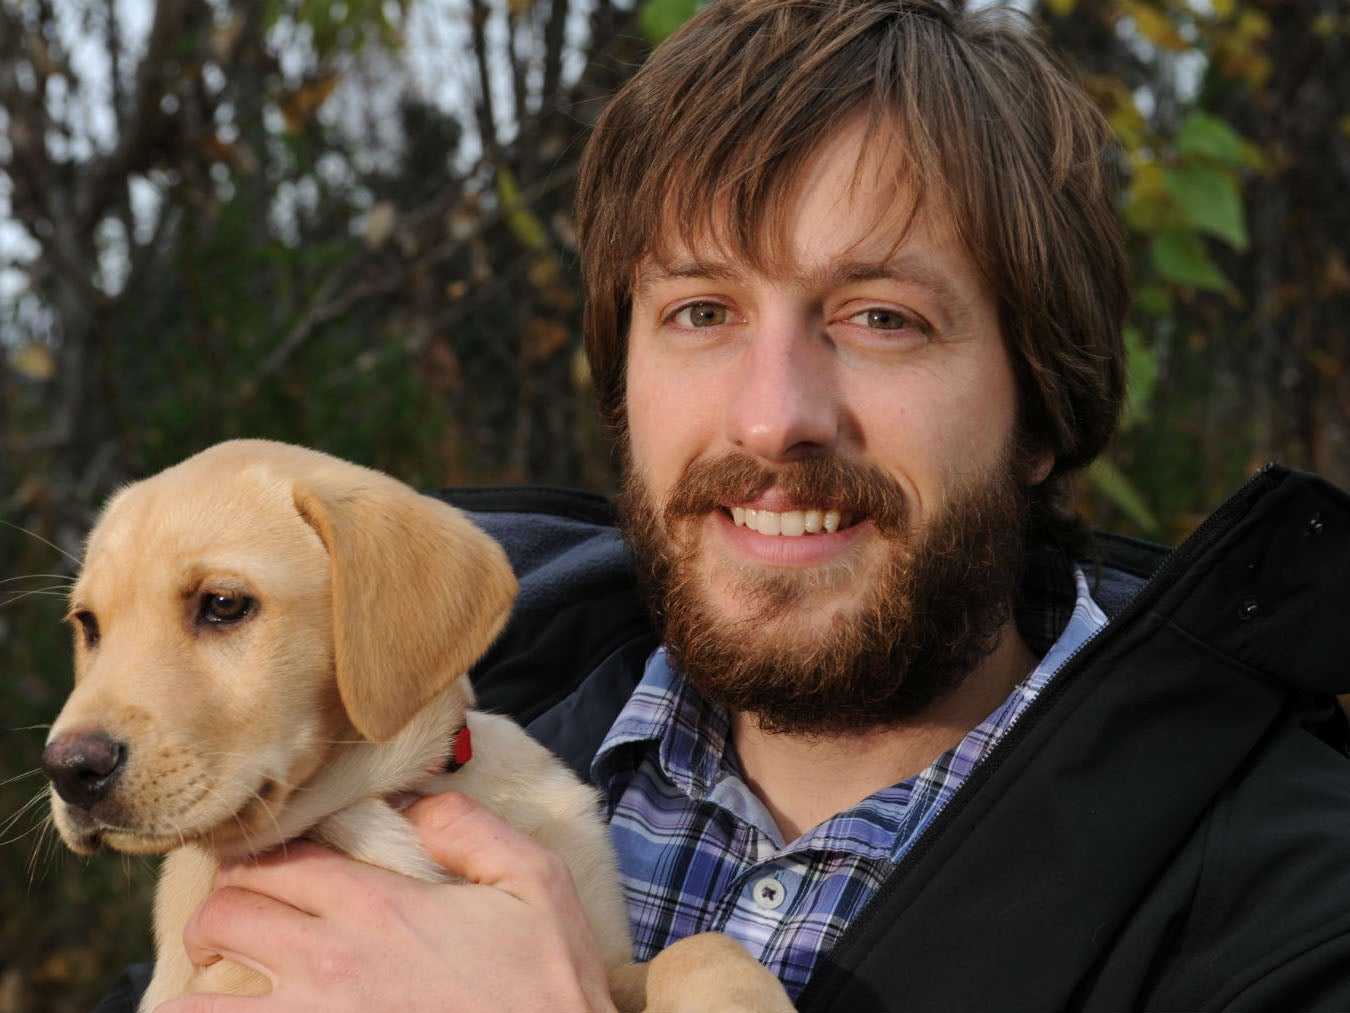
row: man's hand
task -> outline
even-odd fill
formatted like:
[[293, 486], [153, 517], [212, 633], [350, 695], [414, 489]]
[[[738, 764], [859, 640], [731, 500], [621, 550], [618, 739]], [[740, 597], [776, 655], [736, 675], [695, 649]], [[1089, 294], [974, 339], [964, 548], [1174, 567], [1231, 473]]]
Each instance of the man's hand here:
[[303, 842], [283, 854], [221, 870], [215, 892], [199, 909], [184, 932], [192, 963], [202, 966], [224, 957], [262, 972], [273, 984], [273, 994], [261, 998], [194, 996], [160, 1005], [159, 1013], [298, 1013], [389, 1010], [464, 1013], [483, 1011], [613, 1011], [602, 960], [568, 870], [559, 857], [465, 796], [454, 793], [423, 799], [407, 812], [431, 857], [470, 882], [452, 885], [421, 883]]

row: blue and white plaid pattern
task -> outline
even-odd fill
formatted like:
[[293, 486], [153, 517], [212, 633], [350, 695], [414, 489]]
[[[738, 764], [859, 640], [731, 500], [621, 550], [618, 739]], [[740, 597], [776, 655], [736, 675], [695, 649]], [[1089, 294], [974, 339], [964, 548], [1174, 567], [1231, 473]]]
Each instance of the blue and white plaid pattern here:
[[705, 930], [727, 931], [779, 977], [795, 1000], [808, 981], [819, 955], [828, 950], [979, 762], [1052, 678], [1066, 659], [1107, 621], [1091, 598], [1083, 572], [1074, 568], [1075, 600], [1068, 622], [1047, 588], [1040, 603], [1019, 602], [1019, 626], [1027, 636], [1028, 615], [1035, 615], [1045, 631], [1063, 624], [1059, 636], [1026, 637], [1051, 643], [1036, 669], [993, 714], [919, 775], [878, 792], [791, 842], [783, 841], [772, 818], [742, 780], [727, 746], [729, 719], [726, 711], [707, 702], [677, 674], [660, 648], [649, 658], [642, 680], [607, 735], [591, 767], [595, 782], [605, 790], [639, 959], [646, 960], [677, 939]]

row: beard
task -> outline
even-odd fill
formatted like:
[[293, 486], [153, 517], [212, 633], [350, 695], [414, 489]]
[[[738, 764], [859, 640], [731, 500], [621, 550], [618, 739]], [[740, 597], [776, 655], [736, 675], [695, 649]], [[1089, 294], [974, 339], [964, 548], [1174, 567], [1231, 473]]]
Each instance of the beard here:
[[[872, 467], [821, 454], [772, 469], [739, 451], [693, 463], [659, 505], [626, 450], [619, 502], [621, 526], [634, 551], [642, 584], [672, 663], [702, 695], [725, 708], [752, 716], [765, 732], [817, 736], [856, 733], [899, 724], [927, 710], [957, 686], [997, 647], [1011, 620], [1013, 597], [1023, 552], [1029, 497], [1016, 477], [1015, 456], [1010, 445], [997, 468], [955, 489], [936, 516], [920, 526], [913, 518], [902, 489], [890, 476]], [[746, 503], [774, 485], [793, 503], [844, 510], [875, 525], [866, 542], [881, 538], [881, 559], [874, 572], [862, 573], [853, 558], [814, 568], [796, 570], [725, 566], [724, 589], [744, 608], [738, 617], [729, 617], [710, 598], [711, 564], [700, 543], [709, 515], [730, 503]], [[861, 578], [869, 583], [851, 608], [840, 608], [843, 590]], [[825, 629], [810, 626], [808, 617], [833, 611]]]

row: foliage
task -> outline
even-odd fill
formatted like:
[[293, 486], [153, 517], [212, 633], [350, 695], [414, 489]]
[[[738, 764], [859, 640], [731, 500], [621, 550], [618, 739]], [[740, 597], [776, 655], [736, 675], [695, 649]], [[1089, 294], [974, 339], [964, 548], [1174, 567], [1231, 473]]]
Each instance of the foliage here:
[[653, 46], [658, 45], [689, 19], [698, 8], [698, 0], [642, 0], [639, 11], [639, 23], [646, 38]]
[[1182, 537], [1232, 486], [1266, 459], [1277, 458], [1350, 483], [1350, 387], [1344, 375], [1350, 287], [1346, 269], [1348, 132], [1341, 109], [1350, 84], [1345, 57], [1350, 24], [1338, 2], [1272, 0], [1045, 0], [1040, 11], [1052, 40], [1075, 60], [1119, 137], [1122, 149], [1121, 213], [1133, 253], [1137, 301], [1130, 318], [1132, 407], [1113, 455], [1088, 474], [1084, 503], [1093, 519], [1167, 541]]

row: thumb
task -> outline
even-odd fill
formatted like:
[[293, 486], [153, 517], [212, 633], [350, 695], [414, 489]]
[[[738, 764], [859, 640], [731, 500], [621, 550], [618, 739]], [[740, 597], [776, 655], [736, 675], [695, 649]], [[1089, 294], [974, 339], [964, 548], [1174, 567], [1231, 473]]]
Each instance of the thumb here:
[[571, 886], [570, 873], [557, 855], [478, 802], [461, 793], [451, 792], [420, 799], [406, 813], [427, 853], [447, 870], [471, 882], [496, 887], [528, 903], [552, 895], [565, 884]]

